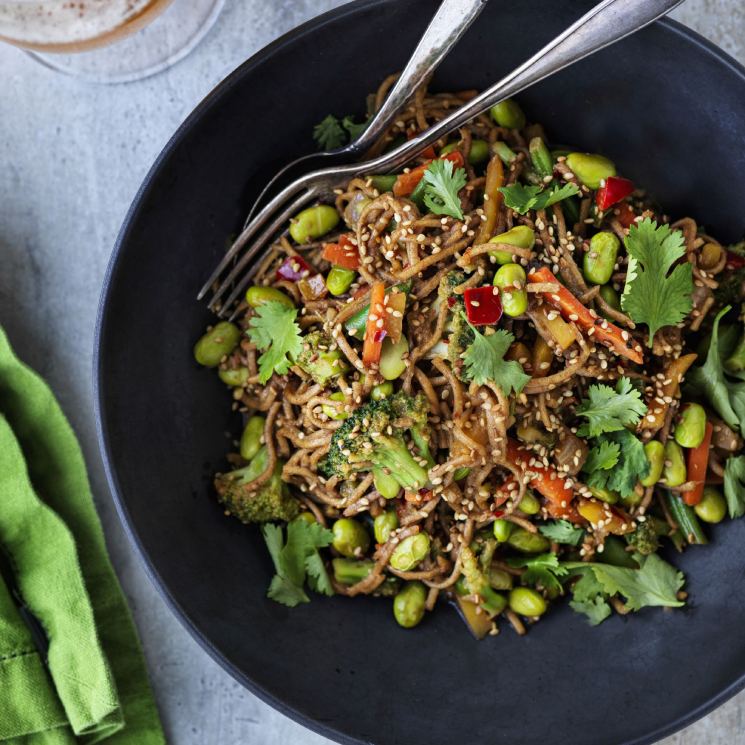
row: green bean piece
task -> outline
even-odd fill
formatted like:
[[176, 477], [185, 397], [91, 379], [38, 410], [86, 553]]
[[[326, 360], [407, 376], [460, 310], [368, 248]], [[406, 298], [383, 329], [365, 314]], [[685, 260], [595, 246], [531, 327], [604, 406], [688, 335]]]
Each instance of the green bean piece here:
[[496, 590], [505, 591], [511, 589], [513, 585], [513, 577], [507, 572], [494, 566], [490, 566], [488, 572], [489, 585]]
[[580, 204], [577, 198], [578, 197], [570, 196], [560, 202], [565, 217], [565, 221], [570, 228], [580, 220]]
[[686, 480], [687, 474], [686, 465], [682, 449], [675, 441], [670, 440], [665, 444], [664, 453], [663, 482], [669, 487], [681, 486]]
[[253, 308], [257, 308], [267, 302], [278, 302], [288, 307], [293, 308], [295, 307], [293, 300], [283, 292], [277, 288], [261, 286], [250, 286], [246, 292], [246, 302]]
[[535, 137], [530, 140], [529, 147], [529, 151], [532, 163], [534, 168], [541, 177], [551, 176], [553, 173], [553, 159], [544, 141], [541, 137]]
[[407, 537], [402, 540], [396, 548], [390, 558], [390, 565], [395, 569], [399, 571], [409, 571], [413, 569], [429, 554], [431, 542], [429, 535], [425, 533], [419, 533]]
[[532, 492], [529, 490], [525, 492], [519, 504], [519, 510], [525, 514], [530, 515], [534, 515], [539, 513], [541, 508], [540, 502]]
[[467, 477], [470, 472], [470, 467], [459, 467], [454, 471], [453, 476], [454, 481], [459, 481]]
[[378, 401], [387, 398], [393, 394], [393, 384], [387, 380], [386, 382], [376, 385], [372, 389], [370, 395], [371, 399]]
[[619, 311], [621, 310], [620, 297], [618, 293], [615, 289], [612, 284], [605, 284], [600, 287], [599, 294], [606, 303], [612, 308]]
[[525, 114], [515, 100], [511, 99], [507, 99], [491, 107], [490, 114], [495, 123], [502, 127], [510, 129], [520, 129], [525, 126], [526, 122]]
[[404, 628], [412, 628], [418, 625], [424, 616], [427, 591], [423, 583], [417, 581], [415, 582], [407, 582], [398, 593], [395, 597], [393, 603], [393, 610], [394, 616], [398, 624]]
[[353, 585], [361, 581], [367, 577], [374, 567], [374, 562], [371, 560], [358, 560], [342, 558], [335, 558], [331, 561], [334, 578], [339, 584], [347, 586]]
[[197, 363], [206, 367], [215, 367], [219, 365], [223, 358], [230, 354], [238, 344], [241, 337], [241, 331], [237, 326], [229, 322], [219, 322], [204, 334], [196, 343], [193, 350], [194, 357]]
[[[527, 249], [532, 249], [535, 242], [535, 232], [530, 227], [520, 225], [509, 230], [490, 239], [489, 243], [514, 246]], [[513, 254], [507, 250], [496, 250], [488, 253], [492, 260], [498, 264], [507, 264], [513, 262]]]
[[625, 507], [630, 508], [635, 506], [639, 504], [643, 500], [644, 496], [643, 492], [639, 493], [635, 489], [628, 494], [624, 496], [619, 496], [620, 501]]
[[[367, 305], [345, 322], [345, 326], [347, 333], [359, 339], [363, 337], [369, 313], [369, 305]], [[386, 290], [386, 295], [393, 291], [400, 291], [408, 294], [411, 289], [411, 282], [404, 282], [396, 285]]]
[[701, 500], [694, 506], [694, 510], [697, 516], [706, 523], [713, 524], [721, 522], [725, 517], [727, 510], [726, 502], [723, 496], [719, 490], [713, 487], [705, 487], [703, 493]]
[[381, 193], [393, 191], [392, 190], [397, 178], [397, 174], [388, 174], [384, 175], [375, 175], [371, 177], [371, 183], [374, 189]]
[[512, 611], [520, 615], [528, 617], [538, 617], [544, 614], [547, 609], [547, 604], [543, 596], [533, 589], [524, 587], [518, 587], [511, 590], [509, 596], [509, 606]]
[[611, 279], [614, 269], [620, 244], [619, 240], [613, 232], [603, 231], [595, 234], [591, 239], [589, 251], [585, 253], [583, 260], [583, 273], [586, 280], [594, 284], [604, 285]]
[[250, 462], [258, 452], [261, 447], [265, 424], [265, 417], [258, 415], [254, 415], [249, 418], [245, 426], [241, 436], [239, 448], [241, 457]]
[[335, 207], [328, 205], [321, 204], [304, 209], [290, 220], [289, 234], [299, 244], [303, 244], [321, 237], [335, 228], [341, 219]]
[[505, 143], [501, 141], [495, 141], [491, 147], [493, 153], [499, 156], [500, 160], [506, 165], [510, 165], [517, 157], [517, 154]]
[[374, 536], [377, 543], [382, 544], [386, 543], [392, 531], [399, 527], [399, 522], [397, 514], [395, 510], [388, 510], [375, 517], [373, 524]]
[[339, 553], [348, 558], [360, 557], [366, 553], [370, 546], [370, 537], [363, 525], [359, 522], [351, 518], [340, 518], [333, 523], [332, 530], [333, 536], [332, 545]]
[[679, 418], [675, 426], [674, 433], [674, 438], [677, 443], [683, 447], [688, 448], [696, 448], [703, 442], [705, 435], [707, 419], [705, 410], [700, 404], [694, 403], [689, 403], [682, 408]]
[[[322, 411], [329, 419], [337, 421], [346, 419], [348, 415], [343, 406], [336, 406], [328, 404], [322, 404]], [[345, 400], [345, 395], [340, 391], [329, 394], [328, 398], [333, 401], [344, 402]]]
[[326, 286], [330, 294], [336, 296], [344, 295], [347, 291], [354, 281], [357, 275], [356, 271], [336, 266], [332, 266], [326, 278]]
[[469, 152], [468, 161], [471, 165], [477, 165], [484, 162], [489, 158], [489, 145], [486, 141], [479, 139], [472, 139], [471, 144], [471, 148]]
[[586, 186], [592, 189], [597, 189], [601, 186], [601, 182], [610, 177], [616, 174], [615, 165], [608, 159], [601, 155], [575, 152], [571, 152], [566, 157], [567, 164], [576, 177]]
[[383, 340], [379, 365], [379, 371], [383, 378], [388, 381], [394, 380], [400, 377], [406, 369], [406, 357], [408, 356], [409, 346], [407, 338], [403, 334], [396, 344], [388, 336]]
[[528, 303], [528, 296], [526, 288], [526, 272], [519, 264], [510, 263], [502, 266], [495, 274], [493, 284], [500, 288], [500, 296], [503, 312], [510, 317], [517, 317], [522, 315], [527, 311]]
[[501, 543], [508, 541], [509, 538], [514, 526], [514, 523], [497, 517], [493, 524], [493, 533], [495, 538]]
[[619, 499], [619, 495], [615, 492], [599, 487], [588, 486], [587, 488], [594, 497], [609, 504], [613, 504], [617, 503]]
[[690, 545], [704, 545], [708, 543], [708, 539], [698, 519], [697, 514], [689, 505], [686, 505], [680, 497], [670, 492], [665, 492], [665, 498], [670, 513], [673, 519], [678, 525], [683, 536]]
[[388, 474], [381, 468], [373, 468], [372, 471], [374, 478], [373, 484], [378, 493], [386, 499], [395, 499], [400, 492], [401, 487], [398, 481], [392, 476]]
[[514, 526], [507, 540], [508, 545], [523, 553], [541, 553], [550, 550], [550, 540], [546, 537], [539, 533], [532, 533], [518, 526]]
[[240, 387], [245, 385], [249, 377], [249, 371], [247, 367], [229, 368], [224, 368], [220, 367], [218, 370], [218, 375], [221, 381], [232, 387]]
[[656, 440], [648, 441], [644, 446], [645, 454], [649, 463], [650, 467], [648, 475], [640, 480], [641, 485], [645, 487], [654, 486], [660, 479], [663, 473], [665, 457], [665, 448], [663, 444]]

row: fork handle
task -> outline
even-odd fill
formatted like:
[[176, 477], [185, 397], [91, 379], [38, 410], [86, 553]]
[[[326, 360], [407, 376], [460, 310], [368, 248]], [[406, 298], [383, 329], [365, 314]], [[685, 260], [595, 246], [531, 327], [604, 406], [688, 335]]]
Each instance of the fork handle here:
[[369, 150], [385, 132], [415, 91], [427, 78], [456, 44], [484, 8], [488, 0], [444, 0], [427, 28], [398, 80], [365, 130], [349, 148], [359, 154], [363, 154]]

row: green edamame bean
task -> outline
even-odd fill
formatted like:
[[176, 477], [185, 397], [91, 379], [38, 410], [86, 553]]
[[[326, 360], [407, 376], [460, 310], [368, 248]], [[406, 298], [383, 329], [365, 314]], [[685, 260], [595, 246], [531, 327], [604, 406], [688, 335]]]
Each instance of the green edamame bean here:
[[295, 519], [296, 521], [300, 521], [304, 522], [308, 524], [313, 524], [317, 522], [315, 516], [309, 511], [302, 511]]
[[669, 440], [665, 445], [664, 450], [664, 461], [663, 476], [666, 485], [671, 487], [681, 485], [686, 481], [687, 471], [683, 452], [679, 444], [673, 440]]
[[586, 186], [593, 189], [598, 189], [604, 180], [616, 174], [616, 170], [613, 162], [601, 155], [575, 152], [573, 152], [566, 156], [566, 160], [567, 164], [576, 177]]
[[249, 370], [245, 367], [240, 367], [236, 368], [218, 368], [218, 375], [221, 381], [230, 386], [235, 387], [244, 386], [249, 377]]
[[453, 478], [455, 481], [459, 481], [467, 477], [470, 472], [470, 467], [460, 467], [455, 470], [453, 474]]
[[529, 147], [529, 151], [532, 163], [534, 168], [541, 177], [550, 176], [553, 172], [553, 159], [544, 141], [541, 137], [535, 137], [530, 140]]
[[373, 560], [359, 560], [340, 558], [334, 558], [331, 563], [335, 580], [342, 585], [349, 586], [353, 585], [367, 577], [374, 566]]
[[196, 343], [193, 350], [195, 360], [200, 364], [207, 367], [216, 367], [222, 359], [233, 351], [239, 342], [241, 335], [240, 329], [235, 325], [229, 322], [220, 322], [204, 334]]
[[446, 145], [441, 149], [439, 153], [440, 157], [444, 156], [458, 150], [460, 146], [460, 142], [451, 142]]
[[336, 520], [332, 527], [333, 538], [332, 545], [340, 554], [349, 558], [358, 557], [366, 553], [370, 546], [370, 537], [363, 525], [359, 522], [351, 518], [341, 518]]
[[503, 591], [512, 589], [513, 581], [512, 575], [505, 571], [490, 565], [488, 574], [489, 584], [493, 589]]
[[525, 114], [514, 99], [507, 99], [490, 108], [490, 114], [495, 123], [502, 127], [510, 129], [519, 129], [525, 126], [526, 120]]
[[473, 139], [471, 142], [471, 148], [468, 157], [468, 162], [473, 165], [476, 165], [485, 161], [489, 158], [489, 145], [486, 141], [479, 139]]
[[371, 177], [372, 187], [381, 193], [393, 191], [392, 190], [397, 178], [397, 174], [387, 174], [385, 175], [375, 175]]
[[598, 499], [609, 504], [614, 504], [618, 502], [619, 496], [618, 494], [609, 490], [603, 488], [588, 486], [588, 489], [593, 496]]
[[300, 245], [321, 237], [336, 227], [340, 218], [336, 209], [329, 205], [320, 204], [304, 209], [291, 219], [289, 231], [292, 238]]
[[514, 317], [521, 316], [526, 312], [528, 304], [528, 297], [526, 289], [526, 272], [519, 264], [510, 263], [502, 266], [495, 274], [492, 284], [500, 288], [500, 296], [503, 312], [509, 316]]
[[495, 141], [492, 145], [492, 150], [494, 154], [496, 154], [505, 165], [509, 165], [517, 158], [517, 154], [505, 143], [501, 141]]
[[382, 544], [386, 543], [392, 531], [399, 527], [399, 522], [397, 514], [394, 510], [388, 510], [375, 517], [373, 524], [374, 534], [375, 539], [378, 544]]
[[[331, 419], [338, 421], [346, 419], [348, 417], [348, 413], [344, 410], [343, 406], [333, 406], [329, 404], [322, 404], [322, 412]], [[335, 401], [344, 402], [345, 398], [344, 393], [337, 391], [328, 396], [329, 399]]]
[[[505, 245], [516, 246], [520, 248], [532, 249], [535, 242], [535, 232], [527, 226], [519, 225], [503, 233], [493, 237], [489, 242]], [[513, 254], [506, 250], [498, 250], [489, 253], [490, 257], [498, 264], [503, 264], [512, 263], [513, 259]]]
[[540, 502], [532, 492], [528, 491], [527, 490], [519, 504], [519, 510], [525, 514], [530, 515], [534, 515], [539, 513], [541, 508]]
[[326, 278], [326, 286], [328, 290], [332, 295], [337, 296], [344, 294], [350, 287], [357, 275], [356, 271], [336, 266], [332, 266]]
[[514, 525], [512, 522], [499, 518], [493, 522], [493, 529], [494, 537], [500, 542], [504, 542], [508, 541]]
[[406, 368], [406, 361], [404, 357], [408, 355], [409, 345], [407, 338], [403, 334], [397, 343], [393, 343], [389, 336], [383, 340], [379, 365], [379, 372], [385, 380], [391, 381], [396, 379], [402, 375]]
[[386, 499], [393, 499], [397, 497], [401, 489], [399, 482], [392, 476], [379, 468], [374, 468], [373, 471], [375, 489]]
[[690, 403], [683, 407], [679, 419], [675, 426], [674, 435], [675, 441], [684, 448], [696, 448], [704, 441], [707, 420], [705, 411], [703, 407], [696, 403]]
[[705, 487], [701, 501], [693, 509], [700, 519], [709, 524], [715, 524], [721, 522], [724, 518], [726, 514], [727, 508], [725, 500], [721, 493], [716, 489], [712, 487]]
[[253, 308], [257, 308], [261, 305], [268, 302], [278, 302], [288, 307], [294, 308], [295, 304], [289, 296], [277, 288], [261, 286], [250, 286], [246, 292], [246, 302]]
[[418, 582], [407, 582], [394, 598], [393, 605], [393, 610], [394, 616], [398, 624], [404, 628], [412, 628], [418, 625], [421, 621], [424, 615], [427, 592], [425, 587], [422, 583]]
[[586, 280], [594, 284], [605, 285], [611, 278], [615, 265], [620, 244], [619, 240], [613, 232], [603, 231], [595, 234], [591, 239], [589, 251], [583, 257], [583, 273]]
[[393, 384], [387, 380], [386, 382], [376, 385], [372, 389], [370, 395], [371, 399], [377, 401], [385, 399], [393, 394]]
[[665, 448], [663, 444], [656, 440], [648, 441], [644, 446], [645, 453], [650, 467], [648, 475], [640, 480], [641, 485], [645, 487], [653, 486], [660, 480], [664, 468], [665, 454]]
[[540, 533], [532, 533], [520, 527], [516, 526], [512, 530], [507, 540], [508, 545], [523, 553], [541, 553], [549, 550], [551, 541]]
[[409, 571], [416, 567], [429, 553], [431, 544], [430, 537], [425, 533], [420, 533], [407, 537], [398, 545], [391, 556], [390, 565], [395, 569], [402, 571]]
[[615, 310], [621, 310], [619, 293], [615, 289], [612, 284], [603, 284], [600, 289], [599, 294], [608, 305]]
[[511, 589], [509, 596], [509, 606], [512, 611], [520, 615], [528, 617], [537, 617], [543, 615], [547, 609], [547, 604], [543, 596], [533, 589], [522, 587]]
[[254, 415], [248, 419], [241, 436], [239, 448], [241, 457], [248, 461], [252, 460], [261, 447], [261, 442], [263, 435], [265, 424], [265, 417], [258, 415]]

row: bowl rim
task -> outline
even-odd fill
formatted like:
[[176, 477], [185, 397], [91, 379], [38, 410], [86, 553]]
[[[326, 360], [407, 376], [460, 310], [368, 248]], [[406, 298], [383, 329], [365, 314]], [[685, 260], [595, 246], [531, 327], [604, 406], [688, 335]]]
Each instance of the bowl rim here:
[[[108, 422], [103, 397], [104, 388], [101, 353], [107, 320], [109, 295], [132, 225], [142, 208], [163, 163], [168, 159], [184, 137], [199, 121], [204, 113], [241, 83], [245, 76], [284, 47], [334, 21], [356, 13], [361, 9], [387, 3], [391, 0], [354, 0], [319, 15], [290, 30], [260, 49], [239, 65], [212, 89], [195, 107], [179, 126], [161, 150], [137, 191], [124, 218], [113, 247], [101, 288], [95, 324], [92, 371], [94, 415], [97, 441], [109, 489], [124, 531], [149, 579], [171, 612], [205, 652], [238, 682], [265, 703], [302, 726], [333, 741], [347, 745], [361, 745], [363, 741], [302, 713], [256, 682], [226, 658], [200, 629], [170, 591], [141, 540], [133, 523], [112, 461]], [[718, 693], [677, 719], [635, 739], [626, 741], [621, 745], [650, 745], [683, 729], [714, 710], [745, 688], [745, 669], [739, 678]], [[669, 17], [663, 17], [653, 23], [712, 57], [745, 82], [745, 66], [721, 48], [692, 29]]]

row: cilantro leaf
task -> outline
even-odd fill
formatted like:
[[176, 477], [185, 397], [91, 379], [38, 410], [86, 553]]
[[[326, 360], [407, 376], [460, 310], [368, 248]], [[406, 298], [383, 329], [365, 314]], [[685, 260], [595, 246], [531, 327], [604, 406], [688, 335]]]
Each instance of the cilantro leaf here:
[[516, 567], [525, 567], [526, 569], [521, 579], [529, 584], [538, 585], [547, 590], [555, 590], [563, 593], [562, 585], [560, 580], [568, 574], [568, 570], [559, 561], [556, 553], [548, 553], [533, 557], [508, 559], [509, 565]]
[[617, 382], [615, 389], [607, 385], [600, 384], [591, 386], [588, 391], [588, 398], [583, 400], [576, 410], [576, 414], [585, 418], [589, 421], [582, 424], [576, 433], [581, 437], [595, 437], [604, 433], [623, 430], [627, 425], [635, 425], [647, 411], [647, 407], [642, 400], [640, 392], [634, 388], [630, 380], [622, 376]]
[[288, 357], [295, 358], [302, 350], [302, 341], [299, 327], [295, 320], [297, 316], [297, 309], [288, 307], [276, 301], [270, 301], [259, 306], [256, 310], [257, 315], [251, 318], [247, 332], [249, 337], [263, 353], [259, 358], [259, 382], [264, 385], [274, 373], [283, 374], [287, 373], [292, 362]]
[[595, 440], [601, 448], [604, 441], [618, 446], [619, 458], [617, 463], [609, 470], [601, 469], [590, 471], [588, 467], [594, 465], [587, 460], [582, 470], [589, 474], [586, 480], [587, 485], [617, 492], [624, 497], [631, 496], [639, 479], [648, 475], [650, 467], [642, 442], [632, 433], [625, 429], [617, 432], [605, 433]]
[[470, 328], [474, 333], [474, 340], [467, 348], [463, 356], [465, 364], [464, 376], [480, 385], [484, 385], [489, 379], [497, 384], [506, 396], [513, 391], [518, 394], [530, 379], [517, 361], [504, 361], [504, 355], [514, 340], [514, 336], [509, 332], [501, 329], [488, 336], [482, 334], [469, 323]]
[[592, 626], [597, 626], [603, 621], [611, 615], [611, 608], [602, 595], [597, 595], [591, 599], [581, 601], [574, 599], [569, 602], [570, 606], [574, 611], [585, 615]]
[[498, 190], [503, 194], [506, 206], [523, 215], [532, 209], [538, 210], [543, 209], [571, 196], [579, 193], [577, 186], [571, 182], [562, 186], [556, 185], [550, 190], [546, 190], [542, 187], [537, 185], [526, 185], [519, 183], [503, 187]]
[[597, 446], [590, 449], [583, 468], [589, 473], [601, 470], [608, 470], [614, 467], [618, 463], [620, 456], [620, 444], [606, 440], [600, 440]]
[[540, 533], [556, 543], [565, 544], [575, 546], [580, 544], [584, 535], [584, 530], [575, 526], [567, 520], [555, 520], [538, 526]]
[[332, 150], [343, 146], [347, 140], [347, 135], [342, 127], [337, 117], [332, 115], [328, 115], [319, 123], [313, 128], [313, 137], [320, 150]]
[[367, 119], [360, 123], [355, 123], [352, 116], [345, 116], [342, 121], [342, 127], [348, 132], [349, 136], [350, 142], [355, 140], [366, 130], [370, 120]]
[[433, 214], [445, 214], [460, 220], [464, 219], [458, 192], [465, 186], [467, 181], [465, 171], [462, 167], [454, 170], [453, 164], [450, 160], [436, 159], [426, 168], [423, 175], [424, 186], [424, 203]]
[[687, 263], [680, 264], [670, 271], [676, 261], [685, 254], [684, 238], [680, 231], [672, 231], [668, 225], [659, 225], [648, 218], [631, 226], [625, 244], [629, 259], [625, 288], [621, 300], [622, 307], [635, 322], [647, 324], [649, 331], [648, 347], [652, 347], [655, 334], [661, 327], [675, 325], [691, 311], [693, 286], [691, 265]]
[[597, 580], [591, 567], [585, 564], [585, 568], [579, 569], [580, 579], [572, 586], [572, 599], [569, 604], [574, 611], [585, 615], [591, 625], [596, 626], [612, 614], [611, 608], [607, 600], [607, 595], [603, 587]]
[[734, 518], [741, 517], [745, 512], [745, 456], [741, 455], [728, 458], [725, 465], [724, 480], [724, 495], [727, 502], [729, 517]]

